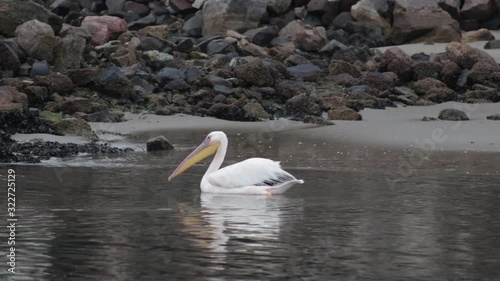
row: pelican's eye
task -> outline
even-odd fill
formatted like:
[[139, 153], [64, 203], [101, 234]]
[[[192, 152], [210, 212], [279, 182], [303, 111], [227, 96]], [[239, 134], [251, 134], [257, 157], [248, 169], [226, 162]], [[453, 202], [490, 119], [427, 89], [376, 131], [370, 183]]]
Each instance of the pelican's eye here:
[[211, 140], [211, 136], [207, 136], [206, 139], [207, 142], [210, 142]]

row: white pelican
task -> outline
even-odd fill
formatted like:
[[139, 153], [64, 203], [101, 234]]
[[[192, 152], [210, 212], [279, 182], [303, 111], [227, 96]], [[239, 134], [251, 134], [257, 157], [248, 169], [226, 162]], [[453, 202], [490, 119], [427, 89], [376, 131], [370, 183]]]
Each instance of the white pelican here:
[[220, 131], [216, 131], [210, 133], [205, 139], [176, 169], [168, 178], [169, 181], [182, 173], [196, 163], [215, 153], [216, 153], [214, 158], [203, 177], [200, 185], [202, 192], [217, 193], [261, 194], [279, 194], [284, 192], [297, 183], [303, 184], [304, 180], [298, 180], [292, 175], [281, 169], [279, 162], [274, 161], [262, 158], [251, 158], [235, 164], [219, 169], [224, 159], [227, 150], [228, 142], [226, 135]]

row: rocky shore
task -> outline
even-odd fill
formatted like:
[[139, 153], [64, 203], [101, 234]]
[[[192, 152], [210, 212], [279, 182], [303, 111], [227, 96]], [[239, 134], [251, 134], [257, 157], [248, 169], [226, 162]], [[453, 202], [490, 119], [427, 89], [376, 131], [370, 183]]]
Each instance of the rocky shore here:
[[[41, 142], [17, 144], [9, 136], [15, 133], [43, 133], [80, 136], [96, 142], [98, 138], [88, 122], [121, 122], [125, 112], [143, 112], [164, 115], [180, 113], [238, 121], [268, 120], [282, 117], [322, 125], [330, 125], [332, 120], [362, 120], [361, 109], [380, 109], [402, 105], [431, 105], [451, 101], [471, 103], [500, 102], [500, 66], [490, 55], [467, 44], [472, 41], [488, 41], [487, 48], [500, 48], [500, 44], [489, 30], [500, 29], [500, 1], [492, 0], [461, 1], [457, 0], [373, 0], [181, 0], [160, 1], [88, 0], [22, 1], [0, 0], [0, 162], [33, 162], [44, 157], [69, 155], [80, 152], [112, 153], [120, 150], [99, 144], [78, 145]], [[449, 42], [444, 52], [431, 54], [417, 53], [410, 56], [397, 46], [381, 52], [373, 48], [415, 42], [435, 43]], [[477, 30], [463, 38], [461, 30]], [[25, 158], [29, 151], [36, 151], [30, 159]]]

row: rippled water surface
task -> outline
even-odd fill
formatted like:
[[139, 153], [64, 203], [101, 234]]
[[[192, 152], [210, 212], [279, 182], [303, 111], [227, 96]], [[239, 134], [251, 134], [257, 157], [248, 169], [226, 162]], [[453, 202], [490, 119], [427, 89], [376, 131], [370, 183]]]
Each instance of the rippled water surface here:
[[[500, 154], [483, 154], [460, 151], [424, 153], [410, 150], [394, 150], [332, 143], [310, 137], [299, 137], [293, 132], [273, 133], [229, 132], [230, 148], [225, 163], [232, 163], [254, 155], [280, 160], [285, 168], [307, 183], [293, 188], [282, 196], [225, 195], [201, 194], [198, 186], [207, 163], [196, 166], [170, 183], [166, 180], [171, 171], [202, 139], [206, 132], [164, 133], [179, 149], [171, 152], [149, 154], [142, 152], [110, 157], [81, 157], [37, 165], [0, 166], [2, 182], [6, 183], [6, 168], [15, 168], [17, 175], [17, 211], [19, 218], [17, 233], [17, 276], [8, 275], [2, 270], [0, 280], [63, 280], [129, 280], [138, 281], [161, 280], [500, 280], [500, 187], [499, 180]], [[2, 230], [1, 257], [5, 257], [6, 233]], [[152, 135], [143, 133], [133, 140], [139, 144]], [[6, 209], [0, 213], [4, 222]]]

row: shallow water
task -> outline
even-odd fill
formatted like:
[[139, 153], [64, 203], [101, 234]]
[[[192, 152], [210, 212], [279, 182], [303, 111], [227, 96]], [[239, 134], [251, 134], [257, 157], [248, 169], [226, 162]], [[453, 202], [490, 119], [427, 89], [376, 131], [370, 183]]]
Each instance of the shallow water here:
[[[317, 140], [312, 136], [298, 139], [293, 132], [272, 133], [262, 130], [258, 132], [229, 133], [230, 145], [226, 163], [236, 162], [250, 156], [263, 156], [282, 161], [282, 165], [298, 178], [304, 179], [307, 183], [292, 188], [282, 196], [224, 195], [200, 194], [198, 185], [207, 163], [196, 166], [170, 183], [166, 179], [175, 166], [203, 139], [205, 131], [164, 133], [179, 148], [175, 151], [149, 154], [142, 152], [110, 157], [83, 156], [62, 161], [52, 160], [42, 165], [0, 166], [1, 178], [5, 184], [6, 168], [15, 168], [17, 176], [17, 212], [18, 216], [16, 276], [7, 275], [2, 267], [0, 279], [53, 281], [66, 280], [417, 280], [498, 280], [500, 273], [500, 195], [499, 180], [500, 154], [483, 154], [467, 152], [427, 152], [356, 146]], [[132, 140], [139, 143], [155, 134], [143, 133]], [[1, 256], [5, 257], [5, 247], [1, 247]], [[2, 241], [6, 241], [5, 232], [1, 232]]]

